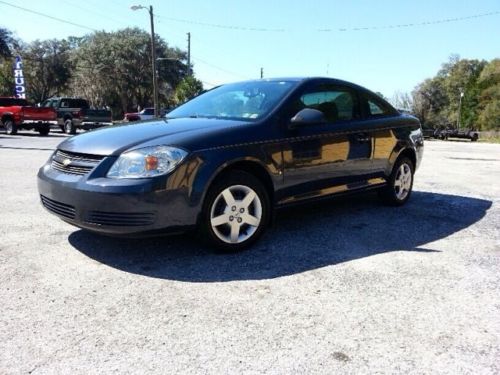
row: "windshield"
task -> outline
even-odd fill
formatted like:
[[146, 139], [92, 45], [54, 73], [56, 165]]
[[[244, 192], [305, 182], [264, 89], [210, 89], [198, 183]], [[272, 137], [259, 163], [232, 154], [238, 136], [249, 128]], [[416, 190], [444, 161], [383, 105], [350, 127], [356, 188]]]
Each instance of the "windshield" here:
[[291, 89], [297, 85], [297, 82], [287, 81], [264, 81], [264, 80], [223, 85], [207, 92], [182, 105], [166, 115], [167, 118], [198, 117], [244, 120], [254, 121], [265, 116], [273, 110], [280, 101]]

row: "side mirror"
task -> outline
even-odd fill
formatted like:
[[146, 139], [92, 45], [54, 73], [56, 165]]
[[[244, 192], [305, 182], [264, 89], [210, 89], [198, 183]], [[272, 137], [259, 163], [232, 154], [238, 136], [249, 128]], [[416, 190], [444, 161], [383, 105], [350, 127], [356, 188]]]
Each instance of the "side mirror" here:
[[306, 125], [310, 125], [326, 123], [325, 115], [321, 111], [314, 109], [309, 108], [305, 108], [298, 112], [291, 120], [290, 124], [290, 128], [295, 128]]

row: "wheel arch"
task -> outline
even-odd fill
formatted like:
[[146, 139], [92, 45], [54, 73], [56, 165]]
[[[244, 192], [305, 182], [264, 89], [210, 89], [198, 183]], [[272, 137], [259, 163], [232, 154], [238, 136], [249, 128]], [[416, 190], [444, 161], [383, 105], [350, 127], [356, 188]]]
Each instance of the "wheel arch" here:
[[400, 152], [398, 156], [395, 160], [395, 162], [403, 157], [406, 157], [410, 159], [410, 160], [413, 164], [413, 168], [416, 169], [417, 165], [417, 159], [415, 150], [414, 150], [410, 148], [405, 148]]
[[388, 178], [391, 174], [395, 165], [396, 165], [397, 161], [403, 157], [408, 157], [413, 164], [414, 171], [416, 170], [418, 166], [417, 161], [417, 154], [415, 150], [413, 148], [409, 147], [404, 147], [399, 150], [399, 152], [394, 151], [390, 157], [386, 172], [385, 173]]
[[217, 168], [209, 180], [201, 201], [204, 203], [207, 192], [216, 181], [226, 175], [235, 170], [246, 172], [255, 176], [261, 181], [269, 195], [270, 201], [272, 205], [274, 201], [274, 185], [269, 172], [261, 162], [256, 159], [250, 158], [241, 158], [225, 163]]
[[14, 114], [10, 112], [7, 112], [3, 114], [1, 118], [2, 123], [9, 120], [15, 122], [14, 119]]

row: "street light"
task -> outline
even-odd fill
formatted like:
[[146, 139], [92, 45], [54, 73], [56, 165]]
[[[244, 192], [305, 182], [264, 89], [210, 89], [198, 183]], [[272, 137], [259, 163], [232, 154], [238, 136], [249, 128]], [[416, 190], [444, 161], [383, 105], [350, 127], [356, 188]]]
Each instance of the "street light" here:
[[458, 114], [457, 123], [457, 130], [461, 129], [460, 128], [461, 109], [462, 103], [462, 99], [464, 96], [464, 92], [462, 88], [460, 88], [459, 91], [460, 91], [459, 104]]
[[153, 6], [146, 7], [141, 5], [133, 5], [129, 8], [134, 11], [142, 9], [146, 9], [149, 13], [150, 17], [151, 31], [151, 45], [152, 63], [153, 85], [153, 94], [154, 116], [159, 118], [158, 90], [158, 84], [156, 70], [156, 47], [155, 42], [154, 23]]

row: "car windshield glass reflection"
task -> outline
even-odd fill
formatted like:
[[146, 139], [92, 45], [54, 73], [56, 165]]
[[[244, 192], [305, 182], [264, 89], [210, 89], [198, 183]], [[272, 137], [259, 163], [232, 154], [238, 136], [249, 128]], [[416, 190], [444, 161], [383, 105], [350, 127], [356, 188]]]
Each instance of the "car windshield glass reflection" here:
[[200, 117], [207, 118], [230, 119], [254, 121], [263, 117], [272, 111], [283, 97], [296, 85], [296, 82], [286, 81], [257, 81], [253, 82], [248, 82], [224, 85], [207, 92], [182, 105], [168, 114], [166, 118], [170, 119], [175, 118], [196, 118]]

